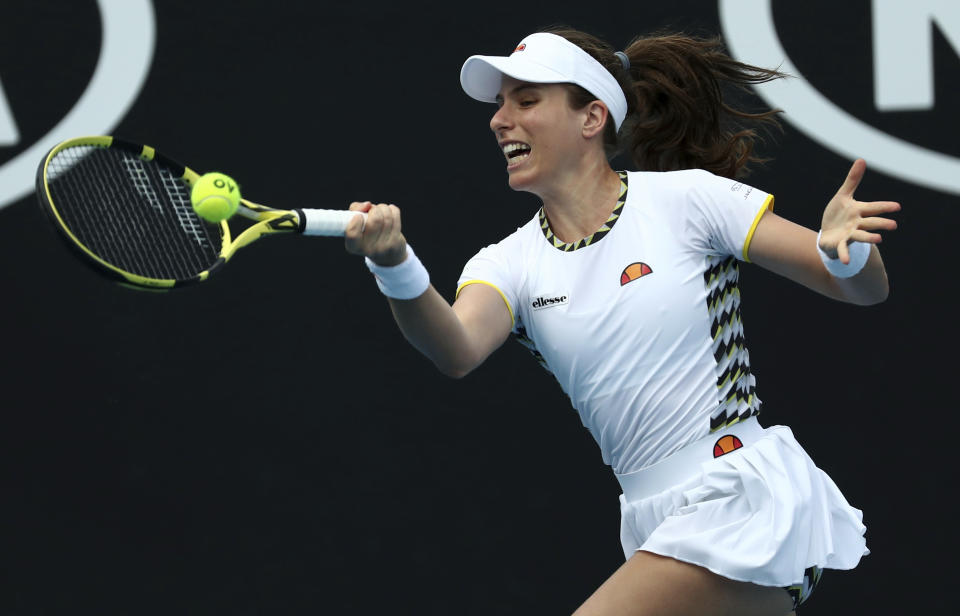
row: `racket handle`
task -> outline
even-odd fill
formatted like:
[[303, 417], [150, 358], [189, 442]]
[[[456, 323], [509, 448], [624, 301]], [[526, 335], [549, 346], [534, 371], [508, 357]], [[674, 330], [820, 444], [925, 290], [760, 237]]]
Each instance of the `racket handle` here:
[[356, 216], [366, 217], [366, 213], [346, 210], [312, 209], [307, 208], [296, 210], [301, 217], [302, 233], [306, 235], [329, 236], [343, 236], [350, 221]]

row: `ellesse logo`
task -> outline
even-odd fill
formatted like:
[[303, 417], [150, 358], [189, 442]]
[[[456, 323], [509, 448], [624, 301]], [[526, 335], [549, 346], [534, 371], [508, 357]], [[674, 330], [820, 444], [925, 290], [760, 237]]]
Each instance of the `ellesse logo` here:
[[[17, 120], [17, 110], [30, 106], [31, 90], [5, 88], [0, 73], [0, 152], [7, 148], [24, 148], [0, 167], [0, 209], [28, 194], [33, 188], [37, 164], [54, 145], [68, 138], [97, 134], [110, 134], [136, 100], [145, 81], [153, 60], [156, 32], [154, 9], [150, 0], [96, 0], [101, 24], [99, 57], [91, 68], [92, 75], [85, 89], [71, 109], [61, 118], [51, 117], [48, 131], [31, 144], [23, 144], [21, 125]], [[48, 83], [52, 78], [48, 71], [36, 70], [38, 82]], [[71, 54], [72, 40], [63, 40], [61, 54]], [[26, 49], [36, 41], [23, 34], [22, 46]], [[45, 44], [56, 45], [59, 39], [52, 37]], [[27, 54], [21, 62], [30, 62]], [[16, 10], [6, 7], [3, 12]]]
[[726, 435], [722, 437], [715, 443], [713, 455], [716, 458], [743, 447], [742, 441], [736, 435]]
[[641, 262], [635, 262], [626, 267], [621, 274], [620, 281], [621, 287], [644, 276], [652, 273], [651, 267], [645, 263]]
[[552, 296], [554, 297], [544, 296], [538, 297], [532, 301], [531, 306], [535, 311], [567, 304], [569, 300], [567, 295]]

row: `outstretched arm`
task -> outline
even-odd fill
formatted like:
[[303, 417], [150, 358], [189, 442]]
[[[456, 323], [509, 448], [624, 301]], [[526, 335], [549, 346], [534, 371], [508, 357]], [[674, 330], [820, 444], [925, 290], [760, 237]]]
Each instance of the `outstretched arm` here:
[[[452, 306], [430, 285], [418, 296], [411, 299], [387, 298], [396, 322], [409, 342], [432, 361], [445, 374], [458, 378], [464, 376], [479, 365], [506, 340], [512, 326], [509, 311], [498, 293], [485, 285], [470, 285], [463, 290]], [[407, 242], [401, 232], [400, 211], [395, 205], [354, 202], [349, 209], [368, 213], [365, 222], [359, 216], [354, 218], [346, 230], [346, 247], [349, 252], [368, 257], [378, 265], [388, 267], [400, 265], [408, 258]]]
[[[819, 243], [815, 232], [769, 212], [762, 217], [754, 233], [748, 256], [752, 262], [834, 299], [864, 305], [879, 303], [885, 300], [888, 292], [888, 283], [883, 263], [876, 245], [881, 242], [880, 231], [896, 230], [896, 222], [886, 216], [901, 209], [898, 203], [889, 201], [861, 202], [854, 199], [854, 193], [865, 173], [866, 163], [860, 158], [852, 166], [844, 183], [824, 210]], [[865, 265], [857, 274], [848, 278], [840, 278], [831, 274], [825, 266], [817, 250], [817, 246], [830, 257], [848, 265], [850, 261], [850, 242], [861, 242], [869, 244], [869, 256]]]

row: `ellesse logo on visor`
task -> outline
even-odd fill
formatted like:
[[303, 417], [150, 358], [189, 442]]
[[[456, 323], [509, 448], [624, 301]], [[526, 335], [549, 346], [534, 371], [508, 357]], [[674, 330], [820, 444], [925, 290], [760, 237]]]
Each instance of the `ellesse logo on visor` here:
[[515, 48], [514, 52], [516, 52], [523, 51], [526, 47], [525, 43], [521, 43]]

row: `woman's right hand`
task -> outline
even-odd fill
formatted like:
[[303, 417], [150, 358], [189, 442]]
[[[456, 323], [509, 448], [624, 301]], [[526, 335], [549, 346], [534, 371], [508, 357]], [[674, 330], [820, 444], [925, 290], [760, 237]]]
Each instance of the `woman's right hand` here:
[[352, 202], [348, 210], [364, 212], [366, 216], [355, 216], [348, 225], [345, 232], [345, 247], [348, 252], [368, 257], [377, 264], [383, 266], [392, 266], [400, 264], [406, 257], [406, 241], [401, 231], [400, 209], [395, 204], [374, 204], [366, 200], [365, 202]]
[[[498, 290], [486, 284], [473, 284], [465, 287], [453, 306], [430, 285], [420, 296], [412, 299], [389, 299], [391, 311], [403, 334], [412, 345], [432, 361], [445, 374], [458, 378], [470, 372], [507, 339], [512, 327], [512, 316], [508, 305]], [[352, 203], [348, 210], [367, 214], [351, 218], [345, 232], [345, 244], [348, 252], [367, 257], [379, 265], [387, 267], [398, 265], [408, 258], [407, 243], [401, 231], [400, 209], [392, 204], [376, 204], [366, 201]]]

